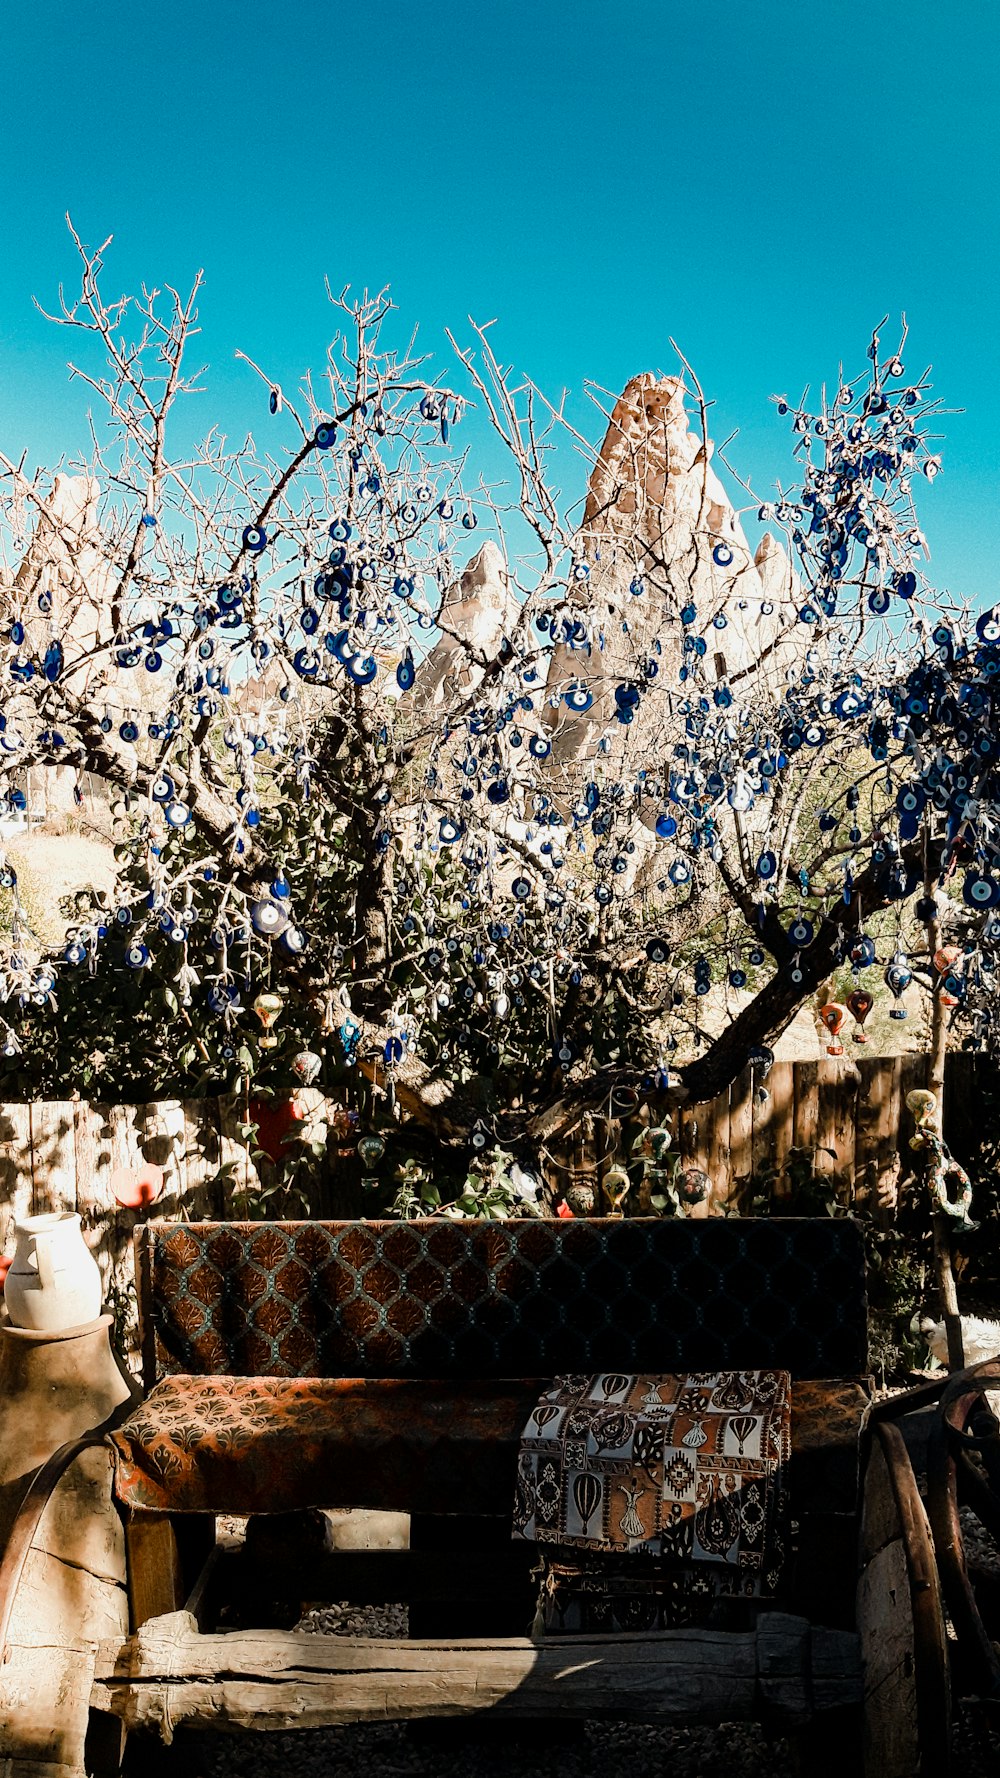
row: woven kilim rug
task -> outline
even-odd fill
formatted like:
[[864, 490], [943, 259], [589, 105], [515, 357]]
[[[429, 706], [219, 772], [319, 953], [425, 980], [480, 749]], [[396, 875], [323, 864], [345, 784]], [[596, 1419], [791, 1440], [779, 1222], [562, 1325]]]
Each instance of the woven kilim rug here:
[[786, 1540], [785, 1474], [790, 1444], [790, 1380], [786, 1371], [766, 1370], [675, 1375], [617, 1374], [560, 1377], [543, 1393], [522, 1434], [513, 1522], [513, 1536], [546, 1545], [542, 1621], [549, 1630], [646, 1629], [710, 1619], [713, 1600], [772, 1597], [779, 1583]]

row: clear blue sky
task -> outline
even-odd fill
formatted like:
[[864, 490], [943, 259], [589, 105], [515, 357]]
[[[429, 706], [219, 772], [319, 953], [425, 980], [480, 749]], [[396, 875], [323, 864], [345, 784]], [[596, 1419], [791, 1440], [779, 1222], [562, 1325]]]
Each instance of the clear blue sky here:
[[498, 316], [501, 351], [553, 395], [590, 377], [616, 390], [637, 369], [673, 368], [668, 337], [676, 337], [717, 403], [712, 432], [742, 431], [731, 455], [762, 493], [789, 467], [788, 438], [766, 398], [835, 375], [838, 358], [860, 367], [872, 324], [905, 308], [911, 324], [910, 363], [934, 361], [936, 390], [965, 413], [948, 419], [944, 471], [919, 506], [939, 583], [978, 602], [999, 596], [997, 496], [1000, 417], [997, 160], [1000, 11], [990, 0], [707, 3], [703, 0], [496, 0], [496, 4], [285, 0], [250, 6], [219, 0], [97, 6], [34, 0], [4, 17], [0, 99], [5, 175], [0, 204], [0, 445], [39, 460], [80, 447], [86, 393], [67, 384], [68, 337], [48, 329], [30, 305], [76, 275], [64, 211], [92, 243], [113, 230], [112, 276], [121, 286], [207, 275], [201, 310], [212, 394], [200, 409], [232, 434], [262, 413], [259, 394], [232, 354], [240, 346], [288, 381], [321, 358], [329, 323], [322, 282], [392, 286], [406, 323], [420, 321], [425, 343], [447, 350], [443, 327]]

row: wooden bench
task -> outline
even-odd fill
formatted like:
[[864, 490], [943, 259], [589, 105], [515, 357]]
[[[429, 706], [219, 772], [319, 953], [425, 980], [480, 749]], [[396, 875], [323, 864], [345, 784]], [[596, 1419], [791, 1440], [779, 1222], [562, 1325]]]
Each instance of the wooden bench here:
[[[124, 1523], [132, 1635], [102, 1644], [96, 1655], [91, 1721], [171, 1731], [183, 1723], [280, 1727], [490, 1709], [499, 1714], [631, 1715], [677, 1721], [758, 1716], [793, 1727], [847, 1713], [861, 1700], [858, 1641], [853, 1629], [860, 1430], [868, 1404], [866, 1310], [862, 1237], [850, 1220], [589, 1221], [146, 1225], [136, 1236], [145, 1400], [113, 1435], [116, 1498]], [[519, 1435], [542, 1386], [560, 1372], [722, 1370], [785, 1368], [793, 1377], [791, 1496], [796, 1546], [785, 1597], [738, 1633], [692, 1629], [574, 1642], [574, 1661], [531, 1638], [534, 1550], [509, 1538]], [[275, 1602], [326, 1599], [407, 1602], [412, 1642], [363, 1644], [273, 1629]], [[410, 1515], [409, 1549], [358, 1552], [330, 1548], [317, 1508], [402, 1510]], [[250, 1519], [244, 1548], [228, 1549], [215, 1536], [221, 1513]], [[249, 1614], [256, 1602], [267, 1621], [258, 1631], [219, 1631], [227, 1611]]]

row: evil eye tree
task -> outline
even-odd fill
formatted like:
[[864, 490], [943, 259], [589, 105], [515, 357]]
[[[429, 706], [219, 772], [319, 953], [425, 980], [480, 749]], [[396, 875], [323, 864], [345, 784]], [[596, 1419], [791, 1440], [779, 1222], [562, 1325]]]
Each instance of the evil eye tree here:
[[[865, 374], [815, 406], [778, 401], [794, 430], [794, 483], [758, 512], [770, 530], [753, 553], [712, 465], [705, 405], [695, 379], [639, 377], [603, 412], [604, 441], [595, 449], [533, 387], [506, 374], [482, 328], [440, 374], [411, 347], [396, 352], [386, 298], [336, 303], [340, 328], [320, 372], [292, 394], [246, 358], [260, 384], [261, 432], [233, 450], [219, 429], [193, 448], [183, 401], [201, 382], [190, 364], [198, 290], [107, 300], [103, 257], [80, 244], [82, 290], [52, 318], [80, 337], [75, 371], [95, 392], [90, 454], [73, 478], [31, 473], [12, 453], [2, 456], [5, 565], [0, 600], [0, 820], [14, 824], [45, 773], [76, 798], [103, 786], [117, 840], [117, 887], [84, 899], [58, 947], [41, 943], [9, 859], [1, 862], [0, 1042], [10, 1079], [41, 1079], [70, 1022], [107, 1056], [133, 1036], [173, 1058], [172, 1085], [318, 1075], [383, 1120], [392, 1101], [449, 1141], [537, 1146], [613, 1095], [662, 1091], [679, 1047], [682, 1084], [695, 1099], [714, 1096], [750, 1062], [765, 1070], [775, 1036], [837, 964], [908, 970], [865, 931], [871, 917], [937, 879], [963, 847], [974, 864], [973, 911], [993, 899], [991, 806], [994, 636], [984, 631], [972, 654], [929, 597], [912, 487], [936, 471], [928, 384], [874, 338]], [[470, 402], [506, 448], [509, 474], [489, 486], [456, 443]], [[590, 459], [586, 498], [567, 507], [552, 486], [570, 441]], [[714, 1036], [699, 1014], [713, 984], [733, 1001]]]

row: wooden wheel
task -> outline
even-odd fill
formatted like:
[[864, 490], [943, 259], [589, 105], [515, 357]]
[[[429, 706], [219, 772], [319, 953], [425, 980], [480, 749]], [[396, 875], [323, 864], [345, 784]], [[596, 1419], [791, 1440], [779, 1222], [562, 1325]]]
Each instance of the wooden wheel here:
[[897, 1426], [883, 1421], [874, 1426], [864, 1485], [857, 1606], [857, 1622], [865, 1667], [864, 1704], [864, 1772], [867, 1778], [946, 1778], [950, 1771], [950, 1679], [942, 1600], [930, 1528], [903, 1438]]

